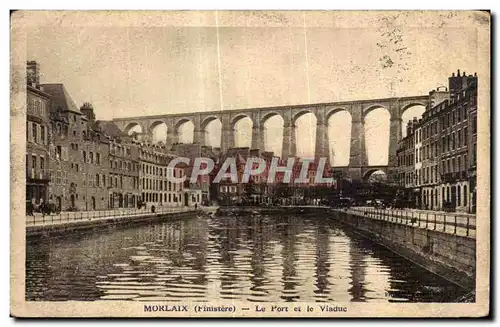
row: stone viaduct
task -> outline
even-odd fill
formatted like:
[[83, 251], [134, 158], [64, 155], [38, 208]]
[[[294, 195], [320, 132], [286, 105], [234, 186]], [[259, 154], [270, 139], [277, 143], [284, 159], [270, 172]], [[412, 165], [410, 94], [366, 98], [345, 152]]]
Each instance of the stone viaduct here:
[[[307, 113], [313, 113], [317, 119], [315, 153], [315, 157], [327, 157], [329, 153], [328, 132], [328, 119], [335, 113], [343, 110], [349, 112], [351, 116], [351, 129], [350, 158], [348, 167], [334, 167], [341, 170], [353, 179], [359, 179], [368, 178], [374, 171], [381, 170], [388, 174], [392, 173], [392, 168], [396, 167], [397, 163], [396, 151], [398, 142], [402, 137], [402, 115], [408, 108], [418, 105], [427, 107], [430, 103], [430, 95], [418, 96], [326, 103], [231, 110], [184, 113], [122, 118], [116, 118], [112, 121], [124, 132], [128, 133], [132, 128], [138, 125], [141, 127], [142, 133], [151, 136], [155, 127], [163, 123], [167, 126], [167, 148], [178, 141], [179, 127], [190, 120], [194, 126], [193, 142], [207, 145], [206, 138], [206, 128], [209, 123], [217, 119], [221, 121], [221, 150], [224, 151], [235, 146], [235, 124], [241, 119], [247, 117], [253, 121], [251, 148], [264, 148], [264, 122], [277, 114], [283, 118], [283, 138], [282, 157], [287, 158], [296, 155], [295, 132], [296, 119]], [[387, 166], [369, 166], [365, 147], [364, 122], [366, 115], [377, 108], [386, 108], [390, 114], [389, 157]]]

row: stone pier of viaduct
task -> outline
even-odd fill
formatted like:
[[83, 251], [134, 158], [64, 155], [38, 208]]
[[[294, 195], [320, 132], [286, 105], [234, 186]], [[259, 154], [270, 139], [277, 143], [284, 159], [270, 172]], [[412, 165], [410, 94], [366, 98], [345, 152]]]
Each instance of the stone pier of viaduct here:
[[[313, 113], [317, 119], [315, 157], [325, 157], [329, 156], [328, 131], [328, 120], [335, 112], [346, 111], [351, 115], [351, 134], [349, 166], [342, 168], [348, 176], [354, 179], [362, 179], [379, 169], [389, 174], [397, 163], [396, 151], [398, 142], [402, 137], [402, 114], [409, 108], [417, 105], [427, 107], [431, 102], [429, 94], [423, 96], [416, 96], [327, 103], [231, 110], [198, 112], [122, 118], [116, 118], [112, 121], [123, 131], [127, 133], [136, 126], [140, 126], [142, 133], [151, 136], [155, 127], [163, 123], [167, 126], [167, 148], [179, 141], [179, 127], [190, 120], [194, 126], [193, 143], [207, 145], [206, 132], [207, 125], [218, 118], [221, 123], [221, 150], [224, 151], [235, 146], [235, 124], [241, 119], [247, 117], [253, 122], [251, 148], [264, 149], [264, 125], [266, 120], [276, 115], [282, 116], [283, 122], [283, 135], [282, 158], [294, 157], [296, 153], [296, 120], [304, 114]], [[371, 111], [379, 108], [386, 108], [390, 114], [389, 151], [388, 165], [373, 167], [368, 165], [367, 155], [365, 145], [364, 124], [366, 115]]]

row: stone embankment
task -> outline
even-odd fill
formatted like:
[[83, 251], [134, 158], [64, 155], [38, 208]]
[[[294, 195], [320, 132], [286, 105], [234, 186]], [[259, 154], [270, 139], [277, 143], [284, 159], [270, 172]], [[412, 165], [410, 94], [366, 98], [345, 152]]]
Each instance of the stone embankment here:
[[130, 210], [108, 210], [104, 212], [84, 212], [62, 213], [58, 215], [27, 217], [26, 233], [27, 237], [64, 235], [72, 233], [102, 229], [112, 228], [166, 221], [192, 218], [204, 213], [199, 210], [194, 210], [194, 208], [159, 208], [154, 212], [134, 209]]

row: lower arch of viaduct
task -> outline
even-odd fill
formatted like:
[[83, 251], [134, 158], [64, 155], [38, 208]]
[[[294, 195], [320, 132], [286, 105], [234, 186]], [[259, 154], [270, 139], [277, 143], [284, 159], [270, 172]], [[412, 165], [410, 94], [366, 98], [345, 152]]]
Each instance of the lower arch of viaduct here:
[[124, 132], [128, 133], [134, 126], [139, 125], [146, 138], [152, 139], [153, 129], [163, 122], [167, 127], [167, 135], [166, 144], [168, 148], [179, 141], [179, 127], [189, 121], [194, 124], [193, 143], [207, 145], [207, 139], [206, 128], [210, 122], [218, 119], [221, 123], [221, 151], [225, 151], [230, 148], [235, 146], [235, 124], [241, 119], [247, 117], [253, 122], [251, 147], [255, 149], [264, 149], [264, 123], [270, 118], [277, 115], [281, 116], [283, 120], [283, 133], [282, 158], [292, 157], [296, 155], [296, 122], [298, 118], [307, 113], [312, 113], [316, 118], [316, 128], [315, 157], [329, 157], [328, 130], [328, 119], [334, 114], [340, 111], [347, 111], [351, 116], [351, 134], [349, 166], [341, 168], [345, 173], [356, 179], [363, 179], [367, 173], [373, 170], [368, 164], [365, 142], [365, 134], [364, 121], [367, 114], [374, 109], [384, 108], [390, 113], [389, 142], [389, 155], [387, 167], [377, 167], [385, 172], [390, 174], [397, 163], [396, 149], [398, 143], [402, 137], [402, 115], [408, 108], [418, 105], [427, 107], [430, 102], [429, 95], [422, 96], [368, 100], [345, 102], [289, 106], [234, 110], [188, 113], [113, 119], [114, 123]]

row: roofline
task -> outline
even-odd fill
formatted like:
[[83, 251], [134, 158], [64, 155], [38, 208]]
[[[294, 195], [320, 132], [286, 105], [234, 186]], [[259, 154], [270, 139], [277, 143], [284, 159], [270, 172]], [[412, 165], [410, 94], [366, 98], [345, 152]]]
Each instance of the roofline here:
[[[52, 96], [44, 91], [40, 90], [35, 87], [31, 86], [32, 85], [27, 84], [27, 90], [31, 91], [45, 97], [50, 100]], [[42, 86], [41, 84], [38, 85]]]

